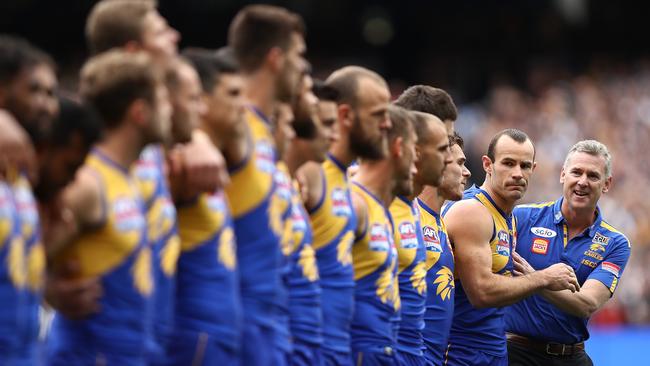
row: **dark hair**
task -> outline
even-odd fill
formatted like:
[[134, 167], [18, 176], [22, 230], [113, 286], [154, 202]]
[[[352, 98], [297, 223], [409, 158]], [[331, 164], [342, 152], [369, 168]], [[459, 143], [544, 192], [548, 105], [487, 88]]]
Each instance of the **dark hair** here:
[[102, 125], [101, 121], [93, 109], [88, 106], [65, 97], [59, 97], [59, 104], [60, 110], [57, 117], [53, 122], [51, 133], [48, 139], [49, 145], [58, 147], [68, 145], [75, 134], [82, 137], [84, 146], [89, 147], [99, 140], [102, 134]]
[[462, 137], [457, 133], [459, 132], [454, 131], [453, 135], [452, 135], [449, 137], [450, 141], [450, 147], [456, 145], [457, 145], [462, 149], [464, 149], [464, 141]]
[[410, 111], [412, 117], [414, 129], [418, 138], [418, 144], [425, 143], [430, 140], [430, 130], [429, 126], [430, 120], [434, 120], [435, 123], [440, 123], [441, 127], [443, 126], [439, 118], [434, 115], [428, 113], [416, 111]]
[[185, 57], [196, 70], [199, 76], [201, 82], [202, 88], [205, 93], [211, 93], [214, 87], [218, 84], [218, 80], [221, 74], [228, 73], [238, 73], [238, 66], [236, 61], [232, 55], [230, 48], [225, 47], [216, 51], [200, 48], [191, 47], [182, 51], [182, 56]]
[[54, 70], [55, 64], [51, 57], [44, 52], [34, 46], [23, 38], [6, 35], [0, 35], [0, 85], [6, 85], [12, 82], [24, 69], [44, 64], [49, 66]]
[[337, 90], [325, 84], [325, 82], [321, 80], [317, 79], [313, 79], [313, 85], [312, 90], [316, 97], [321, 101], [338, 102], [339, 100], [339, 94]]
[[398, 137], [402, 137], [405, 141], [409, 140], [414, 132], [413, 120], [414, 116], [411, 112], [401, 107], [391, 104], [388, 108], [389, 117], [391, 121], [391, 127], [388, 131], [388, 139], [390, 144]]
[[382, 85], [387, 85], [385, 81], [380, 75], [375, 72], [360, 66], [347, 66], [333, 72], [327, 79], [325, 85], [332, 88], [339, 94], [338, 103], [343, 103], [348, 104], [354, 108], [357, 106], [359, 99], [359, 95], [358, 91], [361, 78], [368, 78], [373, 80]]
[[93, 7], [87, 19], [85, 32], [88, 45], [91, 53], [96, 54], [106, 51], [110, 49], [122, 47], [129, 42], [134, 41], [140, 42], [142, 39], [142, 34], [144, 30], [144, 19], [148, 12], [155, 11], [156, 5], [156, 1], [152, 0], [102, 0]]
[[[487, 154], [488, 158], [493, 162], [495, 162], [496, 146], [501, 137], [505, 136], [509, 137], [518, 143], [522, 144], [527, 141], [531, 141], [532, 146], [532, 141], [526, 133], [520, 130], [510, 128], [512, 129], [505, 129], [497, 133], [492, 139], [489, 144]], [[535, 152], [535, 150], [533, 144], [533, 148]]]
[[456, 121], [458, 114], [457, 109], [450, 95], [444, 90], [425, 85], [416, 85], [408, 88], [402, 93], [394, 103], [406, 109], [432, 114], [444, 121], [449, 120]]
[[296, 32], [304, 36], [305, 30], [304, 22], [300, 16], [283, 8], [269, 5], [249, 5], [240, 10], [231, 23], [228, 32], [228, 43], [232, 48], [242, 70], [248, 72], [258, 69], [262, 64], [267, 53], [274, 47], [278, 47], [285, 51], [290, 47], [291, 35]]
[[142, 52], [131, 52], [115, 49], [95, 56], [86, 62], [81, 71], [80, 91], [85, 101], [93, 107], [108, 129], [118, 127], [128, 109], [135, 100], [143, 99], [150, 103], [155, 104], [155, 93], [157, 85], [164, 85], [164, 71], [155, 65], [150, 56]]

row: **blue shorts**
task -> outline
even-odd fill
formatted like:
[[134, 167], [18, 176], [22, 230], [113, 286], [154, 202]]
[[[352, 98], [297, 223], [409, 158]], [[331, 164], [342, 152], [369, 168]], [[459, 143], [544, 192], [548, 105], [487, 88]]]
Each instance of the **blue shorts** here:
[[396, 356], [397, 362], [399, 366], [423, 366], [427, 365], [426, 358], [422, 355], [415, 355], [411, 353], [400, 351], [398, 351]]
[[508, 361], [507, 354], [503, 355], [494, 355], [476, 350], [474, 349], [470, 350], [465, 347], [450, 345], [448, 349], [447, 356], [442, 365], [455, 366], [508, 366]]
[[321, 348], [321, 364], [324, 366], [350, 366], [354, 365], [350, 354], [348, 353], [337, 352], [326, 348]]
[[226, 365], [239, 366], [239, 355], [232, 349], [217, 341], [215, 337], [203, 332], [183, 331], [176, 330], [172, 335], [167, 345], [167, 360], [165, 364], [171, 366], [198, 365]]
[[298, 340], [294, 340], [293, 347], [293, 352], [291, 356], [289, 364], [292, 366], [321, 366], [322, 364], [321, 350], [320, 345], [311, 344]]
[[274, 366], [277, 361], [278, 356], [277, 352], [279, 352], [274, 345], [274, 333], [272, 329], [265, 328], [250, 321], [245, 323], [242, 333], [242, 349], [241, 365]]
[[370, 347], [362, 349], [353, 350], [353, 361], [355, 366], [397, 366], [398, 362], [395, 350], [389, 347], [379, 346], [374, 347]]

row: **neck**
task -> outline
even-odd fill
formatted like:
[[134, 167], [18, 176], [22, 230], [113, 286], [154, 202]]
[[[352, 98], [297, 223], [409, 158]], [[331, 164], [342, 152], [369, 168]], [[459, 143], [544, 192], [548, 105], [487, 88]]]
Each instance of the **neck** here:
[[207, 136], [214, 146], [223, 151], [224, 147], [223, 145], [224, 145], [222, 140], [219, 135], [214, 129], [210, 128], [207, 122], [206, 121], [202, 121], [198, 129], [199, 132], [204, 134]]
[[[341, 133], [339, 139], [332, 143], [330, 148], [329, 153], [333, 156], [340, 162], [346, 166], [348, 166], [358, 157], [350, 150], [350, 142], [348, 133]], [[343, 125], [339, 124], [339, 129]]]
[[295, 148], [295, 144], [291, 144], [285, 154], [283, 159], [288, 169], [291, 176], [294, 177], [297, 170], [304, 164], [309, 160], [304, 158], [305, 154], [301, 154], [299, 150]]
[[141, 135], [129, 127], [125, 121], [122, 127], [108, 132], [103, 140], [96, 145], [99, 150], [114, 162], [128, 170], [134, 162], [138, 159], [143, 148], [146, 145]]
[[394, 176], [388, 159], [370, 162], [365, 161], [360, 164], [359, 170], [354, 177], [354, 181], [356, 181], [365, 187], [369, 191], [382, 201], [384, 207], [389, 207], [395, 197], [394, 193], [394, 180], [389, 178]]
[[408, 197], [411, 201], [413, 200], [420, 195], [424, 188], [424, 186], [420, 180], [419, 181], [419, 176], [420, 175], [416, 174], [413, 179], [413, 193], [409, 196]]
[[427, 185], [423, 187], [422, 191], [418, 197], [422, 201], [428, 206], [436, 212], [439, 213], [441, 208], [444, 201], [439, 195], [438, 191], [439, 191], [437, 187]]
[[497, 207], [502, 210], [505, 214], [510, 215], [514, 208], [516, 202], [510, 202], [506, 200], [501, 196], [494, 191], [488, 181], [487, 177], [483, 184], [480, 188], [487, 192]]
[[258, 70], [246, 76], [246, 96], [249, 102], [256, 108], [261, 111], [264, 115], [268, 117], [272, 115], [275, 107], [276, 101], [275, 99], [273, 78], [267, 73], [262, 70]]
[[595, 221], [596, 217], [596, 207], [589, 207], [581, 210], [577, 210], [569, 206], [569, 204], [565, 198], [562, 203], [561, 210], [563, 216], [567, 224], [568, 228], [571, 232], [581, 232], [592, 225]]

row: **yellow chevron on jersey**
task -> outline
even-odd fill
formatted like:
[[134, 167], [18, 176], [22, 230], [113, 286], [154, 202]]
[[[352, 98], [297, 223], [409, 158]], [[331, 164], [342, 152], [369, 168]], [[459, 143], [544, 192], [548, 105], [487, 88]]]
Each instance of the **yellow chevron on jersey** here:
[[11, 281], [16, 288], [24, 288], [26, 284], [27, 278], [25, 268], [25, 252], [24, 240], [19, 237], [15, 237], [9, 242], [8, 255], [7, 259], [8, 261], [8, 270]]
[[198, 197], [195, 203], [180, 207], [177, 212], [178, 229], [181, 242], [181, 251], [190, 251], [216, 235], [220, 231], [224, 225], [228, 208], [227, 203], [223, 194], [216, 194], [202, 193]]
[[[231, 211], [234, 218], [242, 216], [262, 203], [273, 192], [273, 174], [275, 170], [275, 156], [272, 136], [266, 123], [252, 111], [247, 109], [245, 115], [245, 121], [249, 129], [253, 148], [246, 160], [235, 171], [231, 172], [230, 183], [225, 190], [231, 205]], [[275, 221], [273, 228], [274, 232], [281, 235], [282, 227], [278, 228]], [[272, 214], [278, 214], [274, 210]]]
[[46, 256], [44, 246], [40, 243], [32, 246], [26, 254], [26, 264], [27, 268], [26, 275], [26, 282], [28, 287], [35, 292], [41, 290], [44, 284], [44, 277], [46, 266]]
[[276, 163], [276, 171], [274, 175], [275, 188], [274, 195], [275, 200], [271, 204], [274, 210], [279, 211], [279, 216], [282, 220], [282, 229], [280, 239], [280, 247], [284, 256], [288, 256], [293, 251], [293, 247], [297, 245], [294, 240], [294, 233], [292, 215], [293, 194], [292, 181], [289, 175], [288, 168], [284, 162], [280, 161]]
[[[323, 181], [325, 185], [324, 195], [320, 206], [310, 214], [313, 230], [314, 241], [313, 246], [316, 251], [331, 243], [347, 226], [351, 216], [354, 215], [349, 198], [349, 189], [345, 170], [341, 169], [335, 162], [328, 158], [321, 165], [323, 177]], [[354, 230], [350, 228], [342, 237], [337, 244], [338, 261], [343, 264], [348, 264], [352, 263], [350, 251], [354, 238]]]
[[221, 234], [219, 239], [218, 256], [218, 261], [224, 265], [228, 269], [232, 271], [235, 270], [237, 262], [236, 251], [236, 245], [234, 232], [232, 228], [229, 226], [224, 228]]
[[412, 266], [410, 279], [411, 283], [421, 296], [426, 292], [427, 286], [425, 279], [426, 277], [426, 261], [421, 261], [418, 263], [414, 263], [417, 259], [418, 249], [421, 244], [419, 243], [417, 232], [420, 228], [418, 224], [418, 220], [414, 215], [413, 208], [405, 201], [398, 197], [393, 200], [389, 209], [395, 225], [394, 236], [394, 241], [398, 256], [398, 274]]
[[[143, 206], [136, 186], [132, 181], [128, 172], [97, 153], [92, 153], [87, 156], [84, 166], [92, 170], [100, 181], [102, 194], [104, 219], [101, 225], [92, 230], [85, 231], [72, 243], [62, 250], [55, 262], [64, 263], [69, 259], [75, 260], [80, 266], [79, 270], [81, 278], [97, 277], [106, 274], [123, 263], [140, 248], [144, 245], [146, 239], [145, 234], [145, 218], [143, 214]], [[134, 285], [142, 295], [148, 295], [153, 287], [151, 268], [151, 252], [148, 246], [138, 252], [132, 270]]]
[[[514, 238], [514, 233], [511, 228], [516, 227], [513, 216], [511, 223], [508, 223], [505, 217], [486, 195], [485, 193], [481, 192], [474, 197], [485, 206], [489, 211], [494, 223], [494, 236], [490, 241], [490, 245], [492, 253], [492, 273], [498, 273], [505, 269], [510, 260], [511, 252], [511, 246], [515, 243], [511, 243], [511, 238]], [[510, 275], [512, 274], [508, 271], [503, 275]]]
[[[43, 285], [46, 265], [44, 248], [40, 238], [38, 208], [28, 179], [23, 175], [18, 175], [12, 185], [12, 189], [21, 224], [21, 230], [23, 237], [23, 249], [19, 251], [16, 247], [9, 253], [14, 255], [15, 260], [20, 257], [24, 262], [23, 266], [25, 273], [18, 275], [21, 277], [20, 281], [30, 289], [35, 292], [40, 291]], [[11, 268], [17, 268], [17, 263]]]

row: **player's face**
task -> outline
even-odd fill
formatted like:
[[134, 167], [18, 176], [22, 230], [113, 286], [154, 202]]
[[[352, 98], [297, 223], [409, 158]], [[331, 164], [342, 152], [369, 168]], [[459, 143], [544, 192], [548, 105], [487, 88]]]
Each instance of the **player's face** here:
[[386, 86], [370, 78], [362, 78], [359, 82], [359, 87], [358, 106], [352, 110], [352, 126], [350, 132], [350, 147], [355, 154], [360, 157], [372, 160], [377, 160], [386, 157], [388, 150], [387, 132], [391, 125], [388, 113], [388, 106], [390, 95]]
[[289, 147], [289, 144], [295, 139], [295, 132], [292, 126], [292, 122], [294, 118], [293, 112], [290, 105], [285, 103], [280, 103], [276, 108], [276, 112], [274, 118], [274, 129], [273, 133], [276, 145], [276, 150], [279, 158], [281, 159]]
[[459, 145], [455, 144], [450, 148], [452, 157], [452, 162], [446, 166], [439, 189], [439, 192], [444, 199], [456, 201], [461, 199], [468, 180], [471, 174], [465, 165], [466, 157]]
[[304, 71], [307, 63], [303, 56], [306, 51], [306, 47], [304, 39], [299, 33], [294, 32], [291, 36], [291, 42], [290, 46], [285, 53], [284, 62], [277, 81], [276, 88], [276, 92], [277, 98], [280, 102], [289, 103], [300, 93], [300, 87], [302, 86], [301, 79], [304, 75]]
[[317, 104], [317, 113], [320, 124], [318, 127], [319, 133], [323, 140], [328, 150], [333, 143], [339, 139], [338, 121], [337, 104], [332, 101], [319, 101]]
[[244, 81], [242, 77], [238, 74], [232, 73], [221, 74], [211, 93], [207, 97], [208, 112], [206, 118], [209, 125], [218, 132], [222, 133], [226, 136], [230, 135], [243, 120], [245, 108], [243, 93]]
[[169, 90], [173, 108], [172, 121], [172, 135], [174, 143], [186, 143], [190, 141], [192, 132], [199, 124], [201, 119], [207, 111], [207, 107], [202, 97], [202, 90], [198, 75], [194, 69], [185, 63], [179, 63], [177, 72], [178, 76], [178, 84], [173, 90]]
[[71, 136], [70, 140], [64, 146], [48, 146], [39, 152], [38, 158], [39, 168], [39, 180], [34, 189], [39, 200], [47, 201], [53, 198], [67, 185], [72, 181], [78, 169], [83, 163], [90, 147], [89, 141], [84, 141], [80, 134], [76, 133]]
[[570, 157], [566, 165], [562, 170], [560, 180], [563, 185], [563, 192], [564, 198], [568, 205], [575, 210], [582, 209], [594, 210], [599, 199], [602, 194], [608, 191], [611, 185], [611, 177], [606, 177], [605, 172], [605, 159], [601, 156], [597, 156], [582, 152], [575, 152]]
[[413, 178], [417, 171], [415, 163], [417, 159], [416, 147], [417, 135], [413, 131], [410, 137], [402, 141], [402, 153], [400, 157], [393, 156], [396, 169], [395, 170], [395, 189], [393, 193], [397, 195], [410, 196], [413, 192]]
[[156, 88], [155, 95], [155, 103], [151, 106], [152, 110], [151, 117], [147, 126], [146, 133], [146, 138], [148, 142], [165, 142], [170, 140], [171, 136], [172, 123], [171, 119], [172, 115], [172, 106], [169, 97], [168, 89], [162, 84]]
[[170, 27], [166, 20], [156, 11], [150, 11], [145, 17], [143, 21], [142, 43], [142, 47], [156, 58], [167, 59], [176, 55], [177, 53], [177, 45], [181, 35], [174, 28]]
[[6, 97], [6, 107], [26, 129], [33, 136], [47, 134], [55, 117], [58, 113], [59, 107], [56, 96], [58, 85], [56, 77], [51, 67], [46, 64], [40, 64], [34, 67], [23, 70], [7, 88]]
[[436, 187], [440, 185], [444, 171], [449, 163], [451, 163], [451, 154], [449, 146], [449, 139], [445, 128], [439, 121], [431, 120], [428, 124], [427, 136], [423, 136], [418, 145], [418, 149], [419, 158], [417, 163], [418, 175], [418, 181], [424, 185], [430, 185]]
[[497, 142], [495, 148], [495, 161], [491, 162], [485, 155], [483, 159], [483, 165], [489, 178], [492, 189], [506, 201], [513, 203], [522, 198], [527, 189], [529, 181], [535, 166], [534, 159], [534, 149], [532, 143], [528, 140], [520, 144], [505, 134]]

